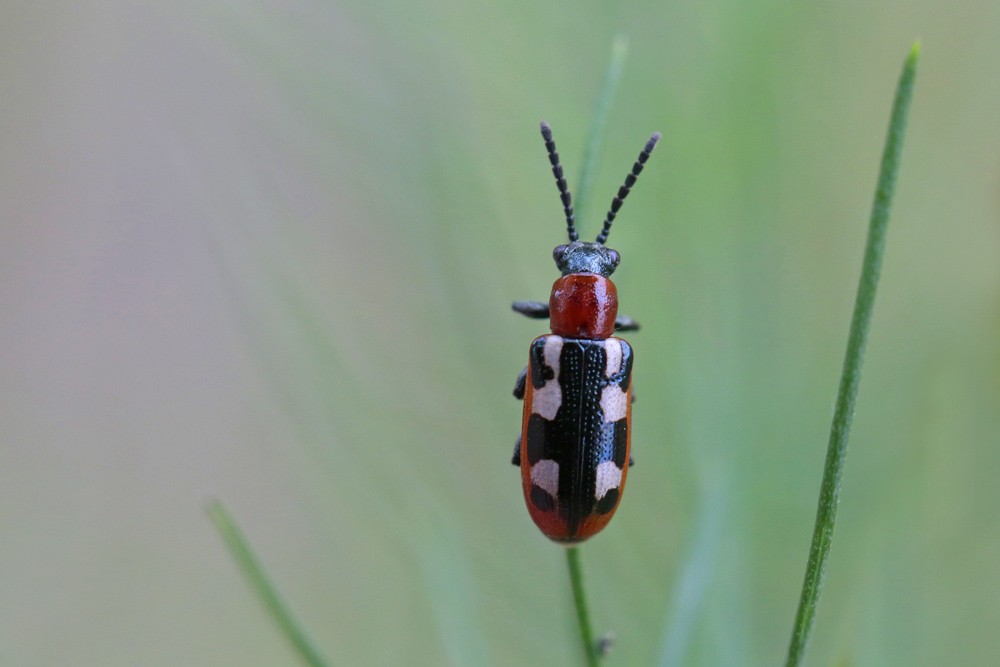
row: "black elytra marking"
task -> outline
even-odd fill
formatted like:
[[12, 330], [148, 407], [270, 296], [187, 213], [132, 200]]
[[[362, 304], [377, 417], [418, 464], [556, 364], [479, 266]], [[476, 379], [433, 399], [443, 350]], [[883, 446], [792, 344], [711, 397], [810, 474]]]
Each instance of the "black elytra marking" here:
[[555, 499], [548, 492], [537, 485], [533, 484], [531, 489], [530, 496], [532, 504], [541, 511], [551, 511], [556, 507]]
[[554, 369], [545, 364], [544, 355], [545, 344], [549, 337], [543, 337], [533, 341], [530, 351], [529, 358], [530, 372], [533, 388], [537, 390], [543, 387], [547, 381], [552, 380], [555, 376]]
[[[600, 403], [604, 387], [616, 385], [626, 392], [631, 379], [632, 353], [630, 346], [622, 340], [602, 341], [562, 338], [558, 378], [562, 399], [554, 419], [549, 420], [535, 413], [530, 414], [521, 451], [531, 466], [545, 458], [559, 463], [559, 478], [556, 499], [540, 488], [530, 490], [530, 500], [535, 507], [544, 511], [557, 510], [566, 521], [570, 535], [575, 534], [586, 517], [594, 513], [603, 514], [612, 511], [617, 504], [621, 489], [611, 489], [599, 500], [595, 499], [597, 470], [601, 462], [612, 461], [621, 470], [627, 463], [628, 426], [626, 417], [610, 424], [605, 422]], [[538, 340], [531, 346], [530, 369], [533, 387], [540, 388], [546, 381], [536, 382], [535, 376], [553, 378], [555, 370], [544, 363], [544, 344], [559, 337], [551, 335]], [[605, 345], [620, 344], [622, 349], [622, 368], [609, 378], [607, 374], [607, 356]]]
[[611, 448], [613, 453], [611, 458], [619, 469], [624, 469], [626, 462], [625, 456], [627, 449], [627, 440], [628, 436], [627, 427], [624, 419], [614, 423], [614, 441]]
[[522, 447], [522, 451], [526, 453], [528, 461], [531, 466], [546, 458], [554, 458], [547, 455], [548, 451], [546, 444], [550, 439], [549, 432], [549, 426], [553, 423], [537, 414], [530, 414], [526, 431], [527, 441], [527, 448]]
[[620, 488], [612, 488], [596, 503], [595, 510], [598, 514], [606, 514], [611, 511], [614, 510], [617, 505], [620, 493]]

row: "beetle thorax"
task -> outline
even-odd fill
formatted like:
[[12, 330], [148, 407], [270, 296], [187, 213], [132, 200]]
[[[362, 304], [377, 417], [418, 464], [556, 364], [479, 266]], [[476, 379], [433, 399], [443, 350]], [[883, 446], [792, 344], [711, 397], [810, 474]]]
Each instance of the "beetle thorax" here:
[[551, 329], [554, 334], [570, 338], [597, 339], [605, 339], [613, 335], [618, 306], [617, 291], [615, 285], [609, 278], [595, 273], [582, 272], [565, 275], [554, 282], [550, 298], [550, 315]]

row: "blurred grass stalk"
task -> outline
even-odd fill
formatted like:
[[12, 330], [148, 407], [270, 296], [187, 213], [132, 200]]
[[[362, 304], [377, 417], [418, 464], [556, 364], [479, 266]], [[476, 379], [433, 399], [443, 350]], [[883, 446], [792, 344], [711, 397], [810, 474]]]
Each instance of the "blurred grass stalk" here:
[[608, 67], [597, 102], [588, 133], [588, 139], [583, 153], [581, 169], [576, 190], [575, 208], [577, 220], [582, 221], [595, 176], [598, 155], [604, 135], [611, 106], [623, 73], [628, 51], [628, 38], [624, 35], [618, 35], [614, 38]]
[[266, 574], [239, 527], [223, 504], [218, 500], [211, 500], [206, 507], [206, 511], [242, 572], [267, 609], [306, 665], [310, 667], [329, 667], [326, 661], [312, 644], [293, 617]]
[[834, 529], [849, 435], [861, 373], [863, 358], [885, 246], [888, 219], [899, 168], [920, 47], [916, 41], [905, 61], [896, 91], [873, 204], [862, 268], [830, 435], [813, 536], [800, 599], [786, 661], [786, 667], [796, 667], [801, 663], [810, 634], [821, 590]]

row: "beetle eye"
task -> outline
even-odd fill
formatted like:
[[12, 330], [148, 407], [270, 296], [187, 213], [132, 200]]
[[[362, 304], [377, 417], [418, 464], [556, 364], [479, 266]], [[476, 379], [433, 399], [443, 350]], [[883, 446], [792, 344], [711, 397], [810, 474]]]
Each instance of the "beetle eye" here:
[[613, 265], [613, 266], [617, 266], [620, 261], [620, 257], [619, 253], [615, 250], [609, 248], [609, 257]]
[[563, 257], [568, 249], [568, 245], [564, 244], [558, 246], [554, 248], [553, 253], [553, 257], [556, 262], [560, 262]]

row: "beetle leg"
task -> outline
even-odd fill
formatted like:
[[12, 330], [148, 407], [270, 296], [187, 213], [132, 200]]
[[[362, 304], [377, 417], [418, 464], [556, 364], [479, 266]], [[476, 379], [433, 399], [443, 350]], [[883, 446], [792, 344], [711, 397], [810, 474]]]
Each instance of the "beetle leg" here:
[[[632, 467], [635, 463], [634, 459], [631, 455], [629, 458], [629, 467]], [[519, 442], [518, 445], [519, 447]]]
[[537, 319], [544, 319], [549, 318], [550, 313], [549, 304], [537, 301], [516, 301], [512, 303], [512, 309], [516, 312], [520, 313], [530, 318]]
[[635, 320], [630, 317], [623, 315], [619, 315], [615, 321], [615, 331], [635, 331], [639, 330], [640, 326]]
[[513, 392], [514, 397], [523, 401], [526, 389], [527, 366], [521, 372], [517, 378]]
[[520, 466], [521, 462], [520, 455], [522, 436], [520, 434], [517, 438], [512, 458], [511, 459], [511, 463], [516, 466]]

